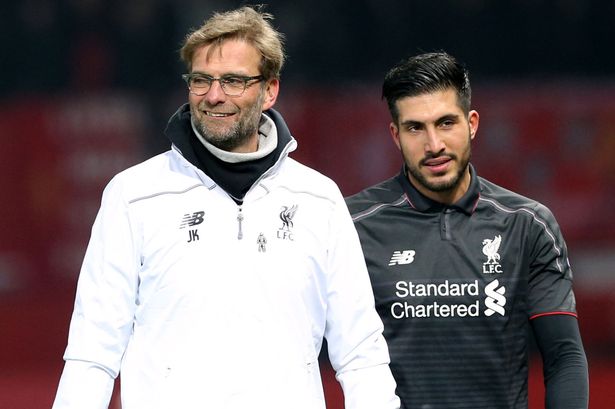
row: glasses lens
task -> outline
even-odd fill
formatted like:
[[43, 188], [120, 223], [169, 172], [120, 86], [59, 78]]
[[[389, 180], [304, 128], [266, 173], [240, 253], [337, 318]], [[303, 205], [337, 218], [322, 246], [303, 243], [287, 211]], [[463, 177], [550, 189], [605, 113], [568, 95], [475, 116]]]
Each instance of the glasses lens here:
[[189, 84], [190, 90], [199, 95], [203, 95], [208, 92], [211, 86], [213, 79], [202, 76], [191, 76], [189, 80]]
[[228, 96], [237, 96], [242, 95], [245, 90], [246, 86], [246, 79], [237, 77], [224, 77], [219, 80], [223, 90]]
[[218, 81], [224, 93], [228, 96], [241, 96], [245, 91], [248, 86], [248, 82], [252, 80], [260, 81], [262, 77], [252, 77], [230, 76], [226, 76], [219, 78], [210, 77], [205, 75], [193, 74], [184, 74], [183, 77], [187, 83], [191, 93], [200, 96], [205, 95], [210, 89], [214, 81]]

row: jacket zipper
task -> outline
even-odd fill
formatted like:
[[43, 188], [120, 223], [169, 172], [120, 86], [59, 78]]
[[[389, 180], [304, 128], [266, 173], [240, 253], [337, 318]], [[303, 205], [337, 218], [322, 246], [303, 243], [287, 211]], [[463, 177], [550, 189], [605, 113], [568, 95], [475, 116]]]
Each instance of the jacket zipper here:
[[243, 219], [242, 208], [240, 205], [238, 208], [237, 222], [238, 220], [238, 240], [240, 240], [243, 238], [242, 223]]
[[[276, 168], [283, 158], [287, 156], [289, 148], [292, 144], [292, 142], [289, 142], [281, 153], [275, 164], [265, 171], [252, 185], [248, 190], [248, 192], [252, 190], [254, 186], [258, 185], [262, 179], [263, 179], [272, 172]], [[238, 225], [238, 240], [243, 239], [242, 222], [244, 218], [242, 212], [242, 208], [241, 204], [238, 208], [238, 213], [237, 217]], [[228, 195], [232, 197], [231, 195], [227, 193]]]

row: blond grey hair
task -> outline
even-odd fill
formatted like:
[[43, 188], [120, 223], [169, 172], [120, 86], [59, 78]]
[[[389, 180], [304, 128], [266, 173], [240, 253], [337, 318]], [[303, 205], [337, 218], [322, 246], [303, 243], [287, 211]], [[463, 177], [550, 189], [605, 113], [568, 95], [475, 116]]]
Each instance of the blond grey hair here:
[[186, 37], [180, 52], [181, 58], [191, 72], [193, 56], [198, 48], [212, 44], [221, 45], [225, 40], [232, 39], [242, 40], [254, 46], [261, 53], [260, 73], [266, 79], [279, 78], [282, 67], [285, 59], [283, 34], [274, 29], [271, 23], [273, 15], [261, 11], [261, 7], [254, 8], [249, 6], [245, 6], [238, 9], [222, 13], [216, 12], [199, 28], [189, 33]]

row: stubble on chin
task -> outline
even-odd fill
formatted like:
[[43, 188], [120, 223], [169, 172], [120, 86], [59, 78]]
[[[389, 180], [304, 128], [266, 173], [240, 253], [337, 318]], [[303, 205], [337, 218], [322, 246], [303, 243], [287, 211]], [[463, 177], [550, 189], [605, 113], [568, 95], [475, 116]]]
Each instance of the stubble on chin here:
[[407, 166], [408, 172], [416, 182], [426, 189], [430, 191], [439, 193], [449, 191], [454, 189], [458, 185], [461, 178], [461, 169], [453, 175], [447, 179], [439, 181], [435, 181], [430, 179], [421, 172], [419, 168], [412, 166], [413, 167]]
[[231, 151], [242, 144], [243, 142], [239, 135], [237, 122], [233, 124], [227, 129], [222, 131], [213, 129], [205, 124], [204, 121], [199, 121], [194, 124], [196, 128], [206, 141], [210, 143], [214, 146], [222, 150]]
[[195, 121], [195, 126], [204, 139], [219, 149], [227, 151], [232, 151], [249, 142], [252, 137], [257, 133], [260, 124], [260, 120], [263, 95], [260, 95], [256, 103], [249, 108], [248, 111], [238, 113], [239, 118], [226, 128], [216, 129], [207, 125], [207, 118], [205, 114], [200, 111], [197, 113], [194, 112], [199, 108], [191, 106], [191, 114]]
[[429, 178], [423, 173], [421, 171], [422, 161], [417, 165], [413, 165], [406, 162], [407, 171], [416, 182], [429, 191], [440, 193], [454, 191], [461, 182], [470, 162], [471, 156], [471, 152], [468, 146], [468, 151], [460, 158], [456, 155], [451, 155], [451, 159], [459, 165], [457, 171], [444, 180], [437, 181]]

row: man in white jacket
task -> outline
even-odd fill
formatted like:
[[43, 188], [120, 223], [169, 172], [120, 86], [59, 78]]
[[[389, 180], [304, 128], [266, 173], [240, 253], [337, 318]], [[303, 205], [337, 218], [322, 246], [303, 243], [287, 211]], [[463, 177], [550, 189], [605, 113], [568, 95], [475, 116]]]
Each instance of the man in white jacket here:
[[212, 408], [219, 409], [325, 409], [325, 404], [318, 362], [320, 348], [326, 337], [330, 360], [342, 387], [347, 409], [399, 409], [382, 323], [375, 310], [373, 295], [358, 238], [340, 191], [333, 181], [287, 157], [297, 146], [280, 114], [272, 109], [278, 95], [280, 71], [284, 60], [282, 35], [271, 26], [272, 15], [246, 6], [237, 10], [214, 14], [203, 26], [188, 35], [180, 53], [187, 66], [189, 101], [170, 118], [166, 133], [172, 143], [172, 149], [116, 175], [106, 187], [79, 277], [64, 366], [53, 409], [107, 409], [116, 377], [121, 374], [122, 409]]

